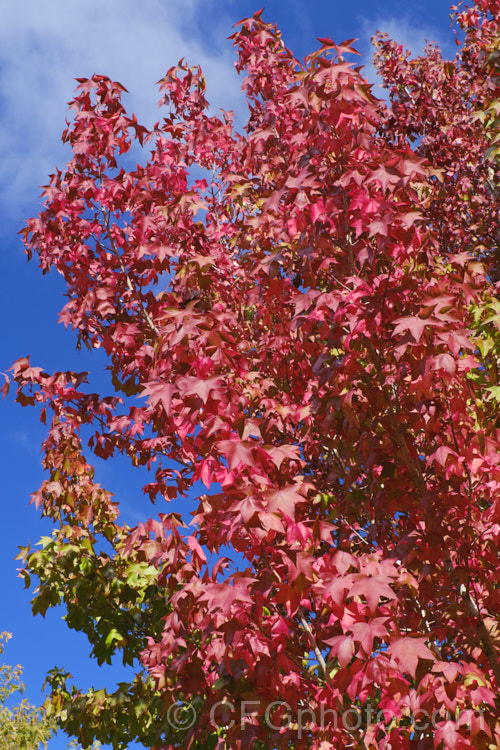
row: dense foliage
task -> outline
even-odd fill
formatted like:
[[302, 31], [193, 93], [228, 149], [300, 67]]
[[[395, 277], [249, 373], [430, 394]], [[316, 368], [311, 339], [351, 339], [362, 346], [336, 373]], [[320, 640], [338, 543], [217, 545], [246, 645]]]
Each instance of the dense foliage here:
[[[57, 669], [50, 675], [52, 716], [83, 744], [99, 739], [124, 749], [133, 739], [161, 748], [497, 748], [500, 742], [499, 585], [500, 494], [498, 237], [499, 7], [497, 0], [479, 0], [470, 10], [454, 11], [463, 36], [455, 61], [444, 61], [435, 46], [414, 61], [384, 35], [377, 36], [377, 64], [391, 92], [392, 108], [375, 98], [359, 70], [346, 60], [352, 44], [320, 40], [321, 48], [300, 64], [260, 13], [242, 23], [233, 38], [249, 108], [248, 124], [239, 135], [229, 113], [209, 114], [201, 71], [181, 62], [159, 82], [167, 115], [149, 132], [122, 105], [123, 87], [101, 75], [79, 82], [72, 121], [63, 136], [75, 155], [45, 189], [46, 205], [23, 233], [28, 254], [37, 254], [43, 271], [54, 267], [64, 276], [69, 298], [60, 319], [76, 331], [78, 346], [104, 349], [109, 359], [114, 395], [90, 393], [84, 373], [44, 373], [23, 357], [12, 368], [21, 404], [39, 404], [50, 426], [44, 448], [45, 482], [33, 500], [56, 527], [39, 551], [24, 550], [26, 580], [36, 575], [35, 613], [64, 602], [69, 627], [85, 632], [99, 663], [120, 652], [126, 665], [141, 661], [135, 678], [111, 694], [103, 689], [80, 693]], [[118, 504], [94, 479], [90, 454], [108, 459], [120, 453], [151, 472], [145, 490], [159, 511], [133, 529], [120, 522]], [[150, 159], [132, 168], [127, 153], [135, 142], [150, 150]], [[169, 513], [168, 500], [185, 497], [185, 516]]]

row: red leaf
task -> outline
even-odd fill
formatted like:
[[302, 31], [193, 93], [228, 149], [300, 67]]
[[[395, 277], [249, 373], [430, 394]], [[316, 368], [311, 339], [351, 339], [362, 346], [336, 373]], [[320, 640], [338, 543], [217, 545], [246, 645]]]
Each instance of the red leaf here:
[[330, 656], [336, 656], [341, 667], [346, 667], [350, 662], [355, 652], [355, 646], [352, 638], [348, 636], [337, 636], [325, 641], [326, 644], [331, 646]]
[[470, 743], [461, 735], [457, 725], [454, 721], [448, 720], [437, 724], [434, 731], [434, 738], [435, 746], [443, 741], [443, 746], [448, 750], [460, 750], [472, 747]]
[[363, 595], [366, 599], [370, 610], [373, 613], [377, 607], [381, 598], [384, 597], [391, 599], [396, 599], [396, 594], [389, 585], [390, 579], [385, 576], [378, 575], [372, 576], [367, 576], [360, 574], [356, 574], [353, 576], [355, 583], [351, 588], [349, 594], [351, 596]]
[[434, 662], [436, 659], [434, 655], [425, 644], [425, 638], [400, 637], [391, 641], [388, 648], [388, 651], [398, 664], [403, 672], [407, 672], [413, 677], [415, 677], [416, 670], [420, 659]]
[[221, 454], [227, 457], [230, 469], [232, 470], [238, 467], [240, 463], [249, 466], [253, 466], [254, 462], [253, 451], [255, 444], [250, 441], [241, 441], [236, 438], [232, 440], [226, 440], [218, 442], [216, 445]]
[[294, 485], [290, 485], [279, 490], [268, 493], [266, 493], [265, 497], [267, 501], [267, 510], [270, 512], [280, 512], [287, 516], [294, 521], [295, 517], [295, 509], [297, 504], [305, 502], [305, 498], [297, 491], [297, 487]]
[[233, 606], [236, 601], [252, 604], [253, 600], [249, 592], [249, 587], [256, 579], [245, 577], [241, 577], [231, 582], [224, 582], [205, 585], [200, 601], [207, 601], [212, 610], [221, 610], [225, 616], [228, 616]]
[[418, 343], [427, 325], [429, 325], [429, 321], [416, 316], [406, 316], [394, 320], [395, 326], [393, 335], [396, 335], [404, 331], [409, 330], [413, 336], [414, 340]]
[[322, 218], [325, 215], [326, 211], [325, 205], [323, 201], [319, 201], [310, 205], [311, 221], [315, 222]]
[[175, 391], [174, 386], [170, 384], [151, 382], [153, 383], [146, 383], [142, 392], [142, 395], [150, 396], [149, 397], [148, 401], [154, 406], [160, 402], [166, 414], [169, 415], [171, 411], [172, 396]]
[[373, 649], [373, 642], [376, 637], [383, 639], [388, 633], [387, 627], [385, 626], [386, 618], [375, 618], [366, 622], [356, 622], [350, 627], [354, 640], [360, 643], [366, 654], [371, 654]]
[[198, 541], [194, 536], [188, 536], [187, 539], [187, 543], [193, 552], [198, 558], [201, 563], [206, 564], [206, 558], [205, 554]]
[[444, 353], [439, 355], [434, 358], [436, 369], [443, 369], [448, 373], [452, 375], [455, 373], [457, 368], [455, 360], [452, 356], [446, 353]]
[[429, 456], [427, 461], [428, 465], [435, 461], [442, 466], [446, 466], [447, 460], [450, 456], [457, 458], [457, 452], [447, 446], [441, 445], [438, 449]]
[[190, 376], [187, 376], [180, 380], [179, 380], [177, 385], [179, 392], [182, 396], [191, 395], [195, 395], [199, 396], [203, 403], [206, 403], [210, 395], [216, 399], [221, 397], [221, 381], [219, 377], [214, 377], [206, 379], [202, 379]]

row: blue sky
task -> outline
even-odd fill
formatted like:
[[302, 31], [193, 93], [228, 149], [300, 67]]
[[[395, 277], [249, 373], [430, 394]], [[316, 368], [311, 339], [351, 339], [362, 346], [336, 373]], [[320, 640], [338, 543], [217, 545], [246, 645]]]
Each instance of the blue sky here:
[[[66, 103], [72, 96], [75, 78], [101, 73], [121, 82], [130, 92], [125, 104], [148, 126], [158, 118], [156, 81], [182, 57], [203, 68], [213, 106], [235, 110], [241, 123], [245, 110], [229, 37], [234, 23], [260, 9], [262, 0], [141, 0], [71, 0], [4, 0], [0, 9], [0, 221], [2, 267], [0, 304], [1, 336], [0, 370], [5, 372], [16, 358], [30, 354], [32, 363], [48, 370], [101, 370], [104, 362], [100, 354], [76, 354], [71, 334], [55, 322], [63, 302], [63, 284], [52, 274], [42, 277], [34, 261], [27, 265], [17, 233], [26, 219], [40, 211], [39, 186], [47, 182], [47, 175], [70, 158], [59, 143], [66, 115]], [[51, 528], [28, 503], [30, 493], [38, 489], [43, 477], [40, 465], [40, 445], [45, 432], [34, 409], [21, 409], [10, 397], [0, 404], [0, 471], [3, 493], [3, 543], [0, 549], [1, 578], [0, 629], [14, 633], [3, 658], [9, 663], [23, 663], [28, 699], [39, 704], [46, 671], [57, 664], [71, 671], [80, 687], [111, 685], [123, 675], [122, 669], [100, 668], [90, 662], [85, 638], [68, 630], [61, 618], [63, 612], [49, 612], [45, 620], [31, 617], [30, 596], [17, 576], [14, 558], [20, 544], [34, 543]], [[449, 24], [448, 0], [391, 0], [346, 2], [342, 0], [268, 0], [263, 17], [278, 24], [287, 45], [299, 58], [316, 49], [316, 38], [329, 36], [339, 42], [356, 36], [368, 78], [377, 85], [371, 65], [369, 39], [376, 29], [384, 30], [418, 54], [425, 40], [437, 41], [446, 54], [453, 56], [455, 47]], [[127, 474], [123, 465], [99, 463], [96, 478], [118, 496], [125, 520], [133, 526], [146, 512], [139, 474]], [[49, 750], [61, 750], [67, 746], [64, 738], [55, 738]]]

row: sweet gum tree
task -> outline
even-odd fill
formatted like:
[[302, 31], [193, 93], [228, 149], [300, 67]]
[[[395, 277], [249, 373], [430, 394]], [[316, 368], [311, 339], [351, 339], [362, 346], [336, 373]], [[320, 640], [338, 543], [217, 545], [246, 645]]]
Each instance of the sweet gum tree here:
[[[387, 37], [378, 36], [377, 64], [392, 94], [392, 108], [375, 98], [360, 71], [344, 58], [353, 48], [322, 38], [320, 49], [299, 63], [260, 13], [242, 23], [233, 37], [250, 113], [244, 133], [234, 131], [231, 114], [209, 115], [202, 72], [181, 62], [159, 82], [167, 115], [149, 132], [121, 104], [123, 87], [103, 76], [79, 81], [72, 123], [62, 136], [75, 154], [67, 167], [50, 178], [43, 211], [23, 232], [28, 256], [37, 253], [43, 272], [55, 267], [66, 281], [69, 298], [60, 319], [76, 331], [78, 345], [106, 350], [115, 394], [90, 393], [84, 373], [46, 373], [23, 358], [12, 367], [20, 403], [40, 405], [50, 426], [43, 450], [48, 477], [33, 499], [55, 529], [39, 551], [23, 550], [26, 580], [37, 577], [34, 612], [64, 603], [69, 627], [85, 632], [99, 663], [121, 654], [125, 664], [139, 664], [135, 677], [115, 690], [78, 691], [58, 669], [50, 673], [50, 715], [85, 745], [96, 739], [124, 749], [133, 739], [157, 748], [497, 748], [500, 741], [499, 589], [500, 485], [498, 410], [500, 305], [496, 288], [498, 245], [499, 4], [482, 0], [454, 14], [464, 33], [455, 61], [444, 61], [434, 46], [413, 62]], [[132, 529], [120, 521], [117, 502], [92, 478], [91, 453], [107, 460], [120, 453], [151, 472], [145, 491], [161, 511]], [[150, 159], [131, 170], [123, 158], [136, 140], [150, 149]], [[169, 513], [168, 500], [184, 498], [185, 514]], [[207, 491], [193, 499], [201, 479]]]

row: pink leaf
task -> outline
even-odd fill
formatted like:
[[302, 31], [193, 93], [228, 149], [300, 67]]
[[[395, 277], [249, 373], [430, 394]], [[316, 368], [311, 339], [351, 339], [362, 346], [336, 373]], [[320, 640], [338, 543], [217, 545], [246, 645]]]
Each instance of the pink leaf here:
[[394, 639], [388, 647], [388, 651], [398, 664], [403, 672], [407, 672], [413, 677], [415, 677], [416, 670], [420, 659], [432, 661], [436, 660], [434, 655], [425, 644], [426, 638], [400, 637]]

